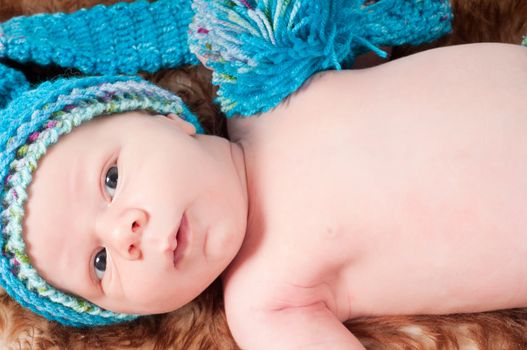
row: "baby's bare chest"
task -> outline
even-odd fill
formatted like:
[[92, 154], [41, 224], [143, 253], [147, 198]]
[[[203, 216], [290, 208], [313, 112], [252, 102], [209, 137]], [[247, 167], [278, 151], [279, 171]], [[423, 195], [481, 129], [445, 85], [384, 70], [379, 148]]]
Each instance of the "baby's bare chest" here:
[[[309, 305], [323, 301], [340, 320], [367, 315], [466, 312], [508, 307], [522, 306], [527, 298], [511, 300], [511, 295], [527, 292], [527, 262], [526, 206], [518, 212], [510, 211], [524, 201], [527, 189], [523, 182], [514, 187], [505, 181], [495, 184], [484, 194], [480, 190], [490, 184], [490, 178], [476, 177], [476, 170], [450, 159], [448, 171], [458, 173], [452, 177], [441, 177], [441, 170], [430, 164], [401, 160], [398, 165], [377, 160], [373, 154], [364, 155], [359, 145], [350, 140], [343, 148], [347, 136], [335, 134], [330, 141], [318, 142], [318, 148], [305, 152], [307, 144], [302, 142], [274, 155], [272, 163], [264, 163], [258, 173], [267, 180], [261, 182], [257, 196], [263, 222], [255, 232], [248, 234], [258, 237], [242, 249], [248, 263], [240, 273], [258, 276], [257, 291], [251, 290], [248, 294], [259, 296], [260, 306], [266, 310]], [[509, 176], [494, 172], [494, 176]], [[407, 171], [403, 176], [400, 166]]]
[[[275, 111], [275, 116], [264, 116], [253, 143], [255, 150], [248, 164], [256, 188], [253, 199], [261, 212], [262, 225], [256, 232], [256, 243], [247, 249], [248, 260], [259, 262], [246, 265], [259, 276], [265, 276], [265, 283], [259, 284], [267, 301], [287, 303], [306, 303], [318, 298], [335, 307], [335, 313], [352, 317], [364, 315], [463, 312], [527, 306], [527, 164], [524, 160], [527, 153], [527, 121], [518, 112], [521, 106], [517, 99], [486, 100], [492, 108], [474, 103], [484, 99], [484, 92], [471, 94], [472, 101], [456, 100], [456, 104], [440, 103], [457, 95], [454, 86], [447, 89], [435, 89], [433, 99], [404, 103], [407, 96], [396, 89], [377, 91], [377, 96], [349, 102], [346, 109], [337, 107], [339, 99], [326, 95], [327, 99], [310, 105], [307, 93], [297, 98], [299, 108], [292, 102], [290, 108]], [[390, 108], [379, 106], [379, 92], [392, 103]], [[429, 101], [439, 101], [430, 109]]]
[[341, 320], [363, 315], [464, 312], [524, 306], [527, 294], [527, 183], [523, 180], [527, 174], [526, 167], [510, 160], [502, 170], [495, 162], [504, 162], [502, 157], [487, 150], [464, 151], [464, 156], [443, 154], [432, 147], [400, 158], [394, 149], [364, 151], [361, 144], [336, 133], [330, 141], [317, 143], [320, 148], [304, 152], [306, 144], [284, 151], [273, 158], [279, 173], [268, 173], [260, 198], [266, 221], [260, 253], [261, 261], [271, 267], [269, 300], [291, 306], [323, 300]]

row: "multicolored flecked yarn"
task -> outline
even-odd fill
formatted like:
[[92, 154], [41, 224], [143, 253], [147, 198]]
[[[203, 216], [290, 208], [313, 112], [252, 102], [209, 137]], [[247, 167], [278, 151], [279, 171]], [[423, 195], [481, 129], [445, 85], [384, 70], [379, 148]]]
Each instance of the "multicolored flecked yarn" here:
[[115, 313], [106, 310], [79, 298], [62, 292], [54, 288], [41, 278], [31, 264], [26, 252], [22, 229], [27, 190], [32, 180], [32, 174], [38, 166], [38, 160], [46, 153], [46, 149], [62, 136], [81, 124], [98, 116], [136, 110], [148, 110], [163, 114], [174, 113], [191, 122], [199, 132], [204, 132], [195, 116], [187, 110], [180, 98], [156, 86], [137, 77], [110, 76], [58, 80], [44, 83], [34, 89], [21, 93], [0, 112], [0, 176], [3, 186], [0, 194], [2, 201], [0, 246], [2, 250], [0, 257], [0, 284], [15, 301], [48, 319], [67, 325], [80, 327], [112, 324], [133, 319], [138, 316]]
[[32, 90], [22, 73], [0, 64], [0, 132], [0, 175], [3, 185], [1, 194], [2, 202], [0, 246], [3, 250], [0, 259], [0, 285], [20, 304], [49, 319], [71, 326], [90, 326], [116, 323], [132, 319], [137, 316], [113, 313], [76, 297], [60, 292], [44, 281], [30, 263], [22, 236], [22, 226], [27, 190], [39, 160], [51, 144], [80, 124], [97, 116], [136, 110], [151, 110], [160, 114], [175, 113], [195, 124], [198, 133], [203, 131], [197, 120], [186, 108], [178, 97], [136, 77], [113, 76], [109, 74], [147, 72], [198, 62], [187, 47], [187, 27], [191, 20], [192, 12], [189, 0], [160, 0], [153, 3], [143, 1], [96, 7], [71, 14], [49, 14], [15, 18], [0, 25], [0, 57], [20, 62], [30, 62], [43, 65], [54, 64], [92, 74], [107, 74], [107, 76], [58, 80], [44, 83]]
[[393, 46], [407, 44], [415, 45], [434, 40], [450, 31], [452, 15], [449, 2], [445, 0], [367, 0], [195, 0], [192, 5], [196, 13], [189, 38], [191, 51], [207, 60], [207, 64], [213, 71], [213, 83], [220, 86], [218, 101], [227, 116], [239, 115], [248, 116], [269, 110], [277, 105], [316, 72], [350, 65], [358, 54], [371, 50], [384, 57], [385, 53], [378, 47], [382, 45]]
[[43, 14], [26, 17], [16, 17], [0, 25], [0, 58], [7, 58], [20, 62], [30, 62], [42, 65], [54, 64], [62, 67], [75, 68], [86, 74], [135, 74], [140, 71], [154, 72], [162, 68], [177, 67], [186, 64], [196, 64], [197, 60], [189, 51], [187, 41], [188, 26], [192, 18], [191, 0], [159, 0], [151, 3], [143, 0], [130, 3], [120, 3], [110, 6], [99, 5], [87, 10], [82, 10], [69, 14], [60, 13], [54, 14]]

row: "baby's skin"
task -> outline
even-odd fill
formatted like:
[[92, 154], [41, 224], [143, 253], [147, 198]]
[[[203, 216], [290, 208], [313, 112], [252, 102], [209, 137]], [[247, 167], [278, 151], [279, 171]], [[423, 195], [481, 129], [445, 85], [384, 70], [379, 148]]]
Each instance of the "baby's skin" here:
[[[243, 349], [363, 349], [357, 339], [342, 325], [342, 321], [359, 316], [471, 312], [527, 306], [527, 90], [527, 48], [501, 44], [479, 44], [432, 50], [369, 69], [321, 73], [276, 109], [253, 118], [234, 118], [228, 122], [231, 143], [214, 136], [195, 135], [192, 126], [174, 116], [154, 117], [142, 113], [98, 119], [78, 128], [50, 149], [39, 166], [30, 189], [25, 237], [34, 266], [54, 285], [115, 311], [145, 313], [169, 312], [191, 300], [222, 272], [227, 319], [234, 338]], [[58, 252], [47, 243], [65, 247]], [[71, 149], [86, 150], [82, 157]]]

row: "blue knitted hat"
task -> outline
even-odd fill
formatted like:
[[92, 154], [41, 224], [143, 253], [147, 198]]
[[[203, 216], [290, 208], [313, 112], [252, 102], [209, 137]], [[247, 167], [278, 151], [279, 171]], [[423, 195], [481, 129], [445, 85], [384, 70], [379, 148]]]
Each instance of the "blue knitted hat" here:
[[[151, 4], [145, 1], [111, 6], [100, 6], [70, 14], [41, 15], [16, 18], [0, 25], [0, 57], [17, 61], [76, 68], [85, 73], [108, 76], [56, 80], [31, 89], [24, 76], [13, 69], [0, 65], [0, 124], [0, 179], [3, 183], [0, 246], [0, 283], [11, 296], [24, 306], [49, 319], [71, 326], [89, 326], [110, 324], [130, 320], [137, 316], [110, 312], [79, 298], [58, 291], [41, 278], [32, 266], [25, 250], [22, 227], [27, 190], [32, 176], [47, 148], [75, 127], [97, 116], [135, 110], [150, 110], [162, 114], [175, 113], [194, 124], [200, 133], [203, 128], [177, 97], [138, 78], [111, 76], [117, 73], [135, 74], [139, 71], [151, 71], [196, 62], [186, 47], [186, 27], [191, 18], [190, 0], [160, 0]], [[215, 70], [215, 81], [222, 84], [219, 101], [229, 114], [253, 114], [273, 107], [317, 71], [352, 62], [355, 55], [370, 49], [382, 54], [376, 45], [396, 45], [404, 43], [417, 43], [435, 38], [449, 29], [450, 14], [448, 4], [442, 1], [381, 0], [376, 4], [365, 6], [362, 1], [268, 0], [258, 2], [196, 0], [197, 18], [193, 28], [195, 51], [209, 58], [209, 62]]]
[[193, 7], [196, 12], [189, 37], [191, 51], [207, 59], [207, 65], [213, 69], [213, 83], [219, 85], [218, 101], [227, 117], [235, 115], [249, 116], [271, 109], [296, 90], [310, 77], [317, 72], [351, 65], [357, 55], [371, 50], [384, 57], [385, 53], [378, 47], [382, 45], [393, 46], [405, 44], [415, 45], [434, 40], [450, 31], [452, 15], [449, 0], [227, 0], [194, 0]]
[[161, 68], [169, 68], [197, 62], [187, 48], [187, 27], [191, 19], [190, 0], [160, 0], [152, 3], [141, 1], [110, 6], [100, 6], [70, 14], [39, 15], [14, 18], [0, 25], [0, 57], [23, 63], [28, 62], [44, 65], [51, 64], [74, 68], [88, 74], [105, 74], [104, 76], [66, 79], [46, 82], [32, 89], [22, 73], [0, 64], [0, 180], [3, 184], [0, 195], [2, 201], [0, 231], [0, 284], [8, 294], [22, 305], [47, 318], [66, 325], [81, 327], [111, 324], [133, 319], [138, 316], [110, 312], [78, 297], [61, 292], [42, 279], [32, 265], [26, 252], [22, 229], [27, 191], [40, 158], [45, 154], [47, 148], [75, 127], [98, 116], [137, 110], [145, 110], [163, 114], [174, 113], [193, 124], [199, 132], [204, 132], [195, 116], [189, 111], [178, 97], [137, 77], [113, 76], [121, 73], [134, 74], [140, 71], [153, 72]]
[[[180, 98], [148, 82], [136, 77], [114, 76], [103, 76], [86, 78], [64, 79], [44, 83], [34, 89], [22, 92], [0, 112], [0, 180], [3, 184], [0, 196], [2, 200], [0, 245], [2, 252], [0, 259], [0, 285], [16, 300], [22, 305], [47, 318], [71, 326], [90, 326], [110, 324], [130, 320], [137, 316], [110, 312], [77, 297], [59, 291], [43, 280], [32, 266], [26, 252], [22, 229], [27, 191], [32, 179], [32, 174], [38, 166], [38, 160], [45, 155], [47, 148], [74, 128], [91, 119], [98, 116], [137, 110], [147, 110], [162, 114], [174, 113], [193, 124], [199, 133], [203, 131], [196, 117], [185, 107]], [[18, 72], [8, 72], [13, 76], [20, 78]], [[9, 69], [0, 66], [3, 72]]]
[[26, 252], [22, 229], [27, 190], [32, 180], [32, 174], [38, 166], [38, 160], [46, 153], [46, 149], [62, 136], [81, 124], [98, 116], [137, 110], [147, 110], [162, 114], [174, 113], [193, 124], [199, 132], [203, 131], [196, 117], [185, 107], [180, 98], [150, 83], [135, 77], [113, 76], [64, 79], [44, 83], [34, 89], [23, 92], [8, 104], [6, 108], [0, 112], [0, 179], [4, 185], [0, 193], [2, 201], [0, 246], [3, 250], [0, 259], [0, 283], [7, 293], [22, 305], [47, 318], [70, 326], [89, 326], [109, 324], [132, 319], [136, 316], [119, 314], [104, 310], [84, 300], [57, 290], [40, 277], [31, 264]]

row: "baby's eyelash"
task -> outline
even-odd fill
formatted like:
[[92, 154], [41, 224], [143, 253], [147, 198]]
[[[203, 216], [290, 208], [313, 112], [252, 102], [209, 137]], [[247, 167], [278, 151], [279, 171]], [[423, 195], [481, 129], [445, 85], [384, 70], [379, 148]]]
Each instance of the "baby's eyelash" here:
[[102, 248], [97, 251], [93, 260], [93, 267], [98, 280], [101, 281], [104, 277], [107, 267], [107, 252], [105, 248]]
[[[90, 256], [88, 262], [88, 271], [91, 281], [91, 282], [96, 288], [101, 290], [102, 292], [102, 284], [103, 278], [99, 278], [96, 273], [94, 264], [97, 255], [101, 250], [106, 248], [98, 246], [93, 252]], [[109, 267], [108, 260], [105, 262], [107, 262], [106, 266]]]
[[105, 192], [113, 199], [116, 190], [118, 185], [118, 168], [115, 164], [108, 169], [108, 170], [105, 175], [104, 186]]
[[[117, 152], [109, 158], [102, 169], [100, 176], [100, 190], [103, 197], [110, 203], [113, 199], [118, 182], [118, 161]], [[115, 184], [114, 188], [110, 188], [110, 193], [108, 193], [107, 178], [108, 172], [115, 167], [115, 171], [116, 170], [112, 176], [116, 177], [115, 180], [116, 184]]]

